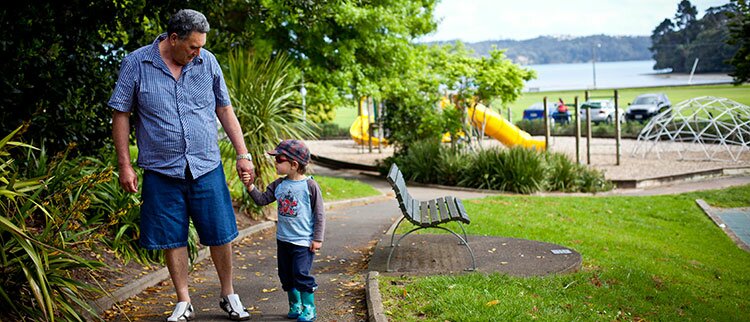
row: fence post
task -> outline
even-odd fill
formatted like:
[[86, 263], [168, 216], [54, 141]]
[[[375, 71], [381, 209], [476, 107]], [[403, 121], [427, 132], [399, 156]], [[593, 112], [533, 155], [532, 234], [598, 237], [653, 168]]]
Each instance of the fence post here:
[[512, 121], [512, 114], [511, 109], [509, 106], [507, 109], [508, 120], [510, 123], [514, 123]]
[[545, 134], [545, 150], [549, 152], [549, 147], [550, 129], [548, 113], [547, 101], [547, 97], [546, 95], [543, 99], [543, 111], [544, 115], [543, 115]]
[[616, 143], [616, 164], [618, 167], [621, 163], [621, 128], [620, 124], [619, 105], [619, 98], [618, 91], [616, 88], [614, 91], [615, 115], [615, 121]]
[[591, 143], [592, 139], [591, 116], [590, 107], [586, 109], [586, 115], [587, 137], [587, 164], [591, 165]]
[[578, 113], [578, 97], [577, 95], [573, 101], [576, 104], [573, 108], [574, 116], [576, 119], [576, 164], [581, 164], [581, 122], [580, 113]]

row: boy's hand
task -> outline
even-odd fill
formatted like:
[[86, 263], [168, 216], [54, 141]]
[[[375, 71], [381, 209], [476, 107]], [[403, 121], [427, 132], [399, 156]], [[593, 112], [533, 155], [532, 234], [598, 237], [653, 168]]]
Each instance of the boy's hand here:
[[322, 246], [322, 242], [316, 241], [312, 241], [311, 245], [309, 249], [310, 251], [314, 253], [319, 250]]
[[254, 185], [252, 181], [253, 177], [251, 173], [245, 172], [243, 172], [242, 175], [241, 179], [243, 184], [249, 191], [252, 191], [254, 187]]

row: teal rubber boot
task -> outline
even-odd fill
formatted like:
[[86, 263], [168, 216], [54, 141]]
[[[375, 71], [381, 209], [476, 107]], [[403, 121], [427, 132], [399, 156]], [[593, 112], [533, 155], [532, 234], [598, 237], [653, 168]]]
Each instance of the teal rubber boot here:
[[311, 322], [316, 320], [316, 310], [314, 298], [314, 293], [300, 292], [301, 299], [302, 305], [302, 311], [297, 320], [299, 322]]
[[287, 315], [288, 319], [297, 319], [300, 315], [302, 311], [302, 305], [301, 301], [300, 292], [293, 288], [291, 291], [287, 292], [288, 296], [289, 306], [289, 311]]

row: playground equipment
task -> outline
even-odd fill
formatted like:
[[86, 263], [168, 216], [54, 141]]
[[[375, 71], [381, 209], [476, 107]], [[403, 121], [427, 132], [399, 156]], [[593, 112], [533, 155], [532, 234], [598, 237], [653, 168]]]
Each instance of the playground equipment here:
[[382, 130], [378, 131], [377, 135], [371, 135], [372, 131], [382, 129], [379, 123], [375, 123], [379, 115], [379, 107], [371, 98], [363, 97], [359, 103], [359, 115], [350, 127], [350, 135], [357, 144], [364, 145], [388, 145], [387, 140], [381, 136], [383, 136]]
[[725, 98], [705, 96], [683, 101], [673, 107], [662, 112], [653, 117], [640, 133], [632, 155], [640, 154], [645, 158], [646, 154], [652, 152], [656, 153], [657, 158], [661, 159], [661, 153], [670, 152], [677, 152], [679, 160], [732, 161], [740, 161], [741, 154], [750, 149], [750, 107]]
[[534, 148], [538, 150], [546, 150], [545, 141], [541, 140], [533, 139], [530, 134], [520, 129], [497, 113], [481, 104], [477, 104], [474, 108], [467, 108], [468, 114], [474, 126], [480, 129], [484, 128], [484, 133], [498, 140], [505, 145], [509, 147], [517, 146], [521, 146], [529, 148]]

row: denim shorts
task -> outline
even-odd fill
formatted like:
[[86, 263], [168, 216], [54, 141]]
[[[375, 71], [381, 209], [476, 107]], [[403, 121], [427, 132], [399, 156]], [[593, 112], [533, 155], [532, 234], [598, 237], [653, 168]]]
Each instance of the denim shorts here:
[[151, 171], [144, 171], [143, 177], [140, 234], [139, 242], [142, 247], [148, 249], [169, 249], [187, 246], [189, 223], [192, 219], [202, 245], [211, 246], [216, 246], [228, 243], [238, 236], [235, 216], [223, 169], [220, 164], [217, 168], [198, 178], [192, 179], [182, 179], [170, 177]]

